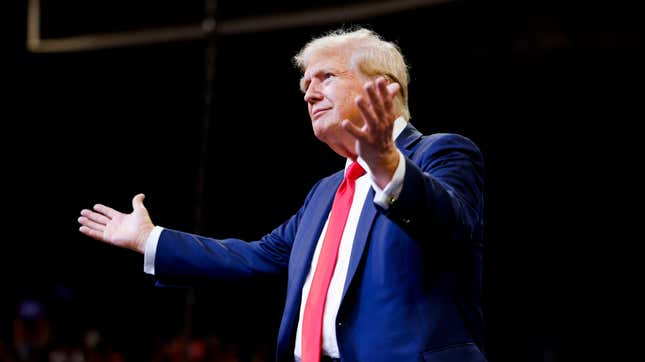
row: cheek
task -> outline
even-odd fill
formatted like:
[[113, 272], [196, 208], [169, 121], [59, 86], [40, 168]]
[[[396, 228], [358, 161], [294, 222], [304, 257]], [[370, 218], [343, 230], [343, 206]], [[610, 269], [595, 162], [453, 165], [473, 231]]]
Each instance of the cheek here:
[[352, 111], [353, 106], [352, 97], [348, 94], [344, 94], [343, 97], [337, 100], [335, 106], [339, 113], [346, 114]]

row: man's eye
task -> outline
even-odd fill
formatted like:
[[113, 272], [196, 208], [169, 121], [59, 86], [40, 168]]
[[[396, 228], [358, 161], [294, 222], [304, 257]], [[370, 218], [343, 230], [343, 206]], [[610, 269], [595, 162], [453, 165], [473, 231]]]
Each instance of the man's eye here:
[[329, 72], [324, 74], [324, 79], [328, 79], [334, 76], [334, 74]]

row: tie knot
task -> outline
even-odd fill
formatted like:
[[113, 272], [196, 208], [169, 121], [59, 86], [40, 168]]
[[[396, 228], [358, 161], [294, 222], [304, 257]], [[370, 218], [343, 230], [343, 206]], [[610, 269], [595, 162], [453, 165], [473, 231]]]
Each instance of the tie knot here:
[[361, 166], [358, 162], [354, 161], [349, 167], [346, 173], [346, 178], [353, 181], [365, 174], [366, 172]]

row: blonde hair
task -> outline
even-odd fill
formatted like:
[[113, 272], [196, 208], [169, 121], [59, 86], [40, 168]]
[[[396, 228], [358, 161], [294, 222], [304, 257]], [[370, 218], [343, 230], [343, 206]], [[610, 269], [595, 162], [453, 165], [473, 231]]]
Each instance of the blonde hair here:
[[383, 76], [390, 81], [400, 84], [400, 90], [394, 100], [394, 104], [401, 110], [401, 115], [407, 120], [411, 119], [408, 104], [408, 86], [409, 80], [408, 67], [398, 46], [394, 43], [385, 41], [376, 33], [368, 29], [359, 28], [355, 30], [347, 30], [341, 29], [330, 32], [307, 43], [293, 58], [295, 65], [304, 73], [312, 56], [321, 52], [341, 49], [351, 51], [349, 65], [369, 77]]

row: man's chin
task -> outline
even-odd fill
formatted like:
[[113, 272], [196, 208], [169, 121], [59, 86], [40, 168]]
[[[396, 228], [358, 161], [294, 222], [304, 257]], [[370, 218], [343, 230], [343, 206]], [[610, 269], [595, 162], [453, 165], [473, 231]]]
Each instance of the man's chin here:
[[322, 140], [325, 138], [327, 138], [334, 133], [335, 126], [329, 121], [323, 118], [318, 118], [320, 119], [312, 120], [312, 125], [314, 133], [316, 137]]
[[327, 144], [330, 137], [329, 138], [329, 133], [319, 128], [315, 127], [314, 128], [314, 134], [317, 139]]

